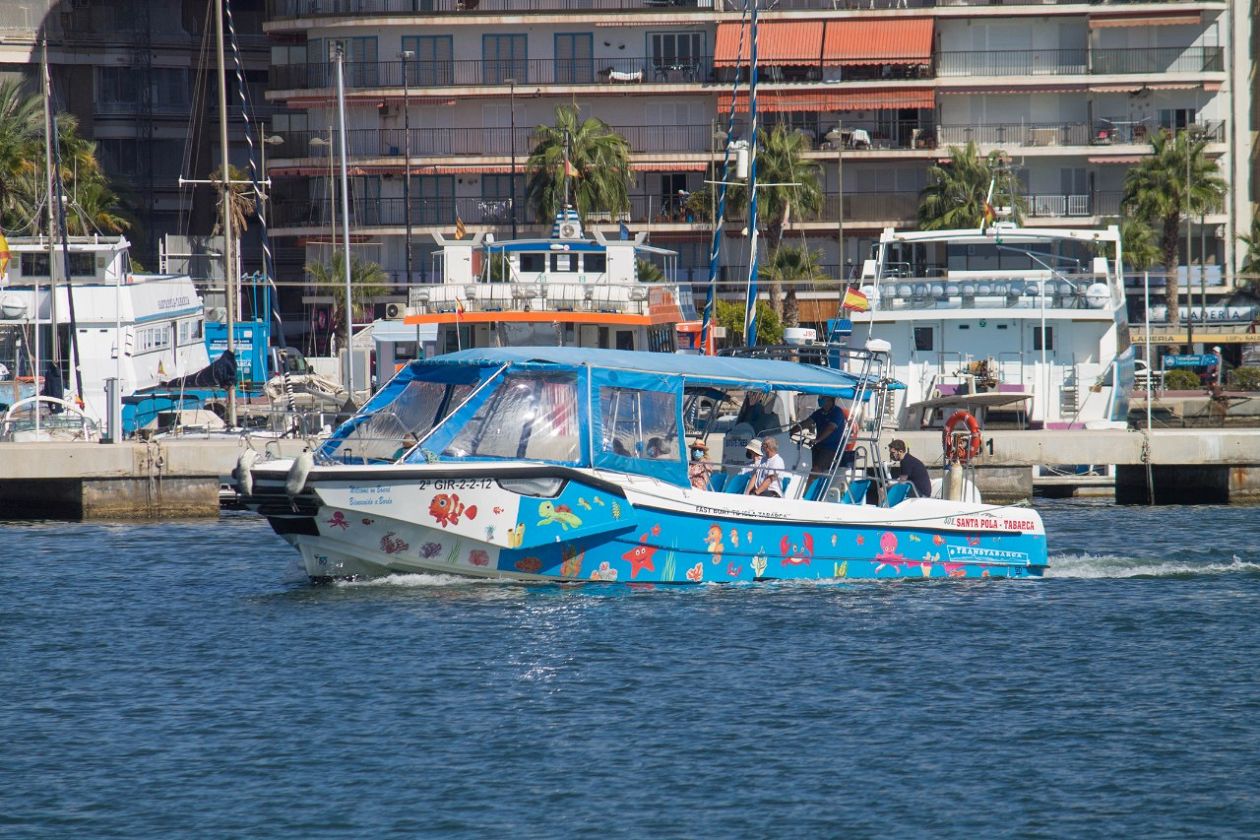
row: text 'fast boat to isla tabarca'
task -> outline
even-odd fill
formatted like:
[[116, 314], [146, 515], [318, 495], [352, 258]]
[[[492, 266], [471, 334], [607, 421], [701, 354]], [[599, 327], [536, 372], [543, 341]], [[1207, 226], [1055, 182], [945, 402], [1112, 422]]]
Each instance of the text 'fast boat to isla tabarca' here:
[[[775, 579], [1028, 577], [1041, 575], [1046, 563], [1045, 535], [1039, 516], [1028, 508], [905, 496], [909, 485], [891, 483], [878, 453], [879, 422], [888, 393], [901, 385], [883, 376], [886, 348], [857, 351], [850, 360], [828, 367], [781, 360], [663, 354], [581, 348], [484, 348], [411, 362], [313, 457], [237, 466], [244, 501], [301, 553], [309, 577], [320, 579], [422, 572], [532, 581], [729, 582]], [[845, 439], [820, 466], [807, 440], [793, 432], [810, 405], [828, 396], [848, 406]], [[773, 442], [786, 461], [776, 477], [779, 497], [749, 496], [747, 465], [736, 463], [754, 435]], [[695, 482], [696, 452], [722, 452]], [[395, 463], [369, 463], [396, 453]]]

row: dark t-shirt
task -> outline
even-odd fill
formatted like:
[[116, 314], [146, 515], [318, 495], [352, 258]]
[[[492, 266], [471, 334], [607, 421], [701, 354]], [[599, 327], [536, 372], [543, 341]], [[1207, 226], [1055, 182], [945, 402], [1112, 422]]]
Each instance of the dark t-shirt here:
[[846, 421], [844, 410], [837, 405], [833, 405], [829, 411], [819, 408], [812, 413], [809, 418], [814, 424], [814, 428], [819, 431], [829, 423], [834, 424], [834, 430], [823, 439], [817, 441], [816, 446], [833, 451], [838, 447], [842, 438]]
[[900, 476], [914, 485], [917, 494], [921, 497], [931, 497], [932, 493], [931, 480], [926, 467], [922, 461], [907, 452], [900, 461]]

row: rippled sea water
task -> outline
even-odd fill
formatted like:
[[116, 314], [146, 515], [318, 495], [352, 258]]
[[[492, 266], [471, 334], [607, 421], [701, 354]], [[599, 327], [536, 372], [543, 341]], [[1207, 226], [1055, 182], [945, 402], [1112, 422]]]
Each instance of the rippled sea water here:
[[252, 515], [229, 515], [216, 522], [141, 524], [0, 523], [0, 837], [363, 837], [408, 836], [614, 837], [941, 836], [1114, 837], [1257, 836], [1260, 825], [1260, 510], [1240, 507], [1120, 508], [1101, 503], [1045, 502], [1053, 568], [1046, 580], [630, 588], [625, 586], [535, 587], [418, 576], [324, 587], [305, 583], [293, 552]]

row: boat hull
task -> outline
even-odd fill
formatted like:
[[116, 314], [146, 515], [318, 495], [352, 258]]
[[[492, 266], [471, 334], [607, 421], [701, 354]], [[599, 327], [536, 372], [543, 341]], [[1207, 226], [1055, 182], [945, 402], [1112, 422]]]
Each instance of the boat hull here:
[[538, 467], [520, 470], [444, 464], [429, 466], [377, 467], [371, 474], [337, 467], [313, 469], [299, 499], [283, 499], [283, 473], [278, 465], [256, 469], [250, 506], [267, 516], [276, 530], [301, 553], [307, 574], [314, 579], [371, 577], [418, 573], [547, 582], [709, 583], [766, 580], [1020, 578], [1040, 576], [1046, 565], [1045, 535], [1038, 515], [1026, 508], [912, 499], [894, 508], [752, 497], [686, 490], [628, 478], [622, 484], [590, 471]]

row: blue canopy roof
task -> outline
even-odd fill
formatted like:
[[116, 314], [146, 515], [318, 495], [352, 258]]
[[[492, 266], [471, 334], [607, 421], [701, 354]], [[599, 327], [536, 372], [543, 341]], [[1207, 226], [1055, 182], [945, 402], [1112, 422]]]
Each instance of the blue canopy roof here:
[[728, 356], [711, 356], [568, 347], [515, 347], [511, 348], [478, 348], [447, 354], [426, 360], [413, 362], [413, 366], [451, 364], [494, 365], [535, 363], [565, 365], [577, 368], [586, 366], [631, 372], [683, 377], [689, 380], [739, 385], [740, 387], [826, 393], [849, 392], [861, 383], [861, 377], [844, 371], [808, 364], [777, 360]]

